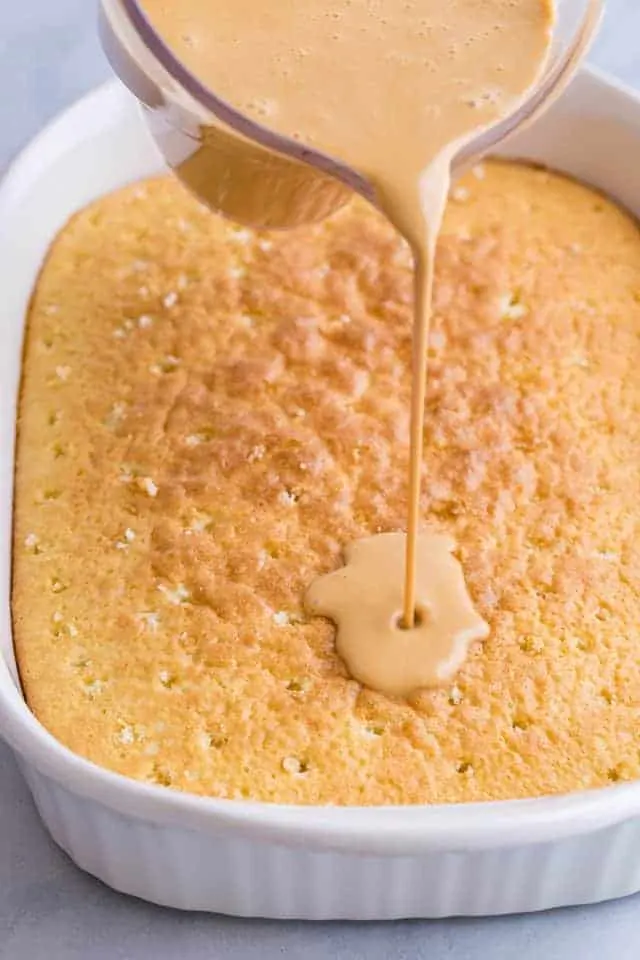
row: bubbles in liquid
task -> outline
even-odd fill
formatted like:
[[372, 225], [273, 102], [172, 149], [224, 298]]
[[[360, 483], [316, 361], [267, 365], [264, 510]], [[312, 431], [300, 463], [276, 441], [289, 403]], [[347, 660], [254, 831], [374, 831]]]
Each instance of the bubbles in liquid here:
[[265, 118], [275, 116], [278, 111], [278, 106], [277, 101], [269, 98], [257, 97], [245, 102], [245, 109], [252, 114]]
[[504, 92], [501, 88], [496, 87], [480, 91], [472, 96], [465, 98], [465, 103], [471, 108], [480, 110], [487, 107], [498, 105], [503, 98]]

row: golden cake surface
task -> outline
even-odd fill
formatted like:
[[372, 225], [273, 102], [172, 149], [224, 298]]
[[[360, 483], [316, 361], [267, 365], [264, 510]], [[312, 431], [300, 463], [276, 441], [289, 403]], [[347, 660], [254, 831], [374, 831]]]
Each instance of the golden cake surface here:
[[453, 684], [403, 702], [363, 689], [349, 677], [335, 652], [333, 625], [303, 615], [302, 598], [312, 579], [340, 565], [342, 547], [360, 536], [405, 528], [411, 331], [411, 264], [406, 248], [381, 218], [358, 203], [318, 227], [276, 235], [258, 234], [224, 223], [200, 207], [173, 179], [159, 179], [109, 195], [75, 217], [57, 239], [43, 269], [30, 311], [19, 419], [12, 614], [20, 671], [30, 707], [54, 735], [82, 756], [132, 777], [201, 794], [298, 803], [389, 804], [516, 798], [581, 789], [639, 777], [640, 617], [640, 470], [640, 236], [635, 221], [599, 195], [558, 175], [513, 164], [490, 163], [454, 187], [439, 252], [430, 360], [423, 507], [424, 526], [454, 535], [476, 607], [491, 626], [490, 639], [476, 646]]

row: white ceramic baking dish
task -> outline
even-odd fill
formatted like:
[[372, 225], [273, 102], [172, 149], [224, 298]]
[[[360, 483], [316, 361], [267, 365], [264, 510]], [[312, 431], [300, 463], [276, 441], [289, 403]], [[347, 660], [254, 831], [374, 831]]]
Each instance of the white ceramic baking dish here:
[[[156, 171], [161, 166], [132, 101], [117, 85], [108, 85], [77, 104], [43, 133], [16, 162], [0, 189], [0, 392], [0, 606], [0, 731], [14, 749], [43, 820], [57, 843], [83, 868], [119, 890], [172, 907], [266, 917], [378, 919], [510, 913], [616, 898], [640, 890], [640, 782], [569, 796], [474, 805], [390, 808], [291, 807], [200, 798], [123, 778], [77, 757], [53, 739], [28, 710], [18, 685], [11, 638], [10, 605], [12, 470], [16, 394], [19, 382], [23, 323], [32, 286], [48, 244], [70, 214], [95, 197], [126, 182]], [[549, 114], [511, 145], [508, 152], [546, 163], [589, 181], [640, 214], [640, 99], [599, 74], [585, 70]]]

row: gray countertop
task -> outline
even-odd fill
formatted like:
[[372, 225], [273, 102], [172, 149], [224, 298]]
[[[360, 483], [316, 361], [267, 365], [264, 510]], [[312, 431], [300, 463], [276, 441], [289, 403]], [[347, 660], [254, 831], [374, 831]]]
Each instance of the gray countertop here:
[[[432, 960], [539, 960], [635, 960], [640, 954], [640, 897], [612, 904], [534, 916], [495, 919], [373, 924], [312, 924], [247, 921], [200, 915], [184, 915], [119, 896], [77, 870], [51, 842], [40, 823], [9, 751], [0, 743], [0, 960], [160, 960], [212, 958], [216, 960], [284, 957], [335, 958], [346, 960], [389, 958], [428, 958]], [[95, 37], [95, 0], [0, 0], [0, 170], [49, 117], [110, 74]], [[640, 4], [635, 0], [608, 0], [608, 17], [591, 59], [625, 80], [640, 85]]]

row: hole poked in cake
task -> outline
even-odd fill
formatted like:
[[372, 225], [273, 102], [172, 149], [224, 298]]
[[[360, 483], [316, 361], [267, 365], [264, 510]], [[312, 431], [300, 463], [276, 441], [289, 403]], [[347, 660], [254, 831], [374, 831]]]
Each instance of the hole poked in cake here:
[[172, 786], [173, 779], [170, 773], [165, 769], [154, 763], [150, 777], [149, 780], [159, 786], [168, 787]]
[[62, 496], [62, 490], [58, 488], [47, 488], [40, 494], [39, 501], [40, 503], [51, 502], [57, 500]]
[[474, 773], [474, 768], [471, 760], [459, 760], [455, 767], [456, 773], [463, 776], [471, 777]]
[[308, 773], [309, 769], [309, 762], [304, 758], [293, 756], [289, 756], [282, 759], [282, 769], [287, 773], [295, 777], [301, 777]]
[[93, 699], [101, 695], [105, 688], [105, 682], [99, 678], [91, 674], [87, 674], [82, 679], [82, 685], [84, 692], [89, 699]]
[[518, 644], [522, 652], [530, 655], [541, 654], [544, 649], [544, 643], [542, 638], [531, 635], [526, 635], [518, 639]]
[[229, 742], [229, 737], [218, 729], [211, 729], [201, 731], [196, 734], [196, 742], [198, 747], [205, 752], [211, 750], [222, 750]]
[[584, 653], [594, 653], [596, 646], [596, 642], [593, 636], [582, 636], [577, 638], [576, 645], [578, 650]]
[[34, 533], [29, 533], [24, 540], [24, 545], [25, 549], [34, 555], [40, 555], [42, 551], [39, 537]]
[[67, 637], [73, 639], [77, 638], [79, 633], [77, 626], [72, 621], [65, 621], [65, 616], [59, 611], [55, 611], [52, 617], [52, 636], [56, 641]]
[[116, 736], [118, 743], [127, 746], [132, 745], [137, 738], [134, 726], [121, 720], [119, 726]]
[[179, 367], [181, 362], [180, 358], [171, 354], [169, 354], [162, 357], [155, 363], [150, 366], [149, 369], [152, 374], [156, 376], [161, 376], [164, 374], [170, 374], [176, 372]]
[[264, 546], [264, 551], [267, 557], [273, 560], [281, 558], [284, 555], [285, 551], [284, 545], [275, 541], [267, 541]]
[[103, 420], [103, 424], [108, 428], [113, 430], [126, 419], [128, 408], [128, 404], [123, 401], [117, 401], [112, 403], [108, 412]]
[[178, 684], [179, 680], [178, 676], [170, 671], [161, 669], [158, 675], [158, 679], [162, 687], [169, 690], [173, 688]]
[[386, 728], [382, 722], [371, 722], [363, 725], [362, 730], [362, 735], [367, 739], [377, 739], [383, 736]]
[[181, 583], [170, 585], [159, 583], [156, 589], [162, 594], [169, 605], [178, 606], [189, 604], [192, 598], [191, 592], [185, 584]]

